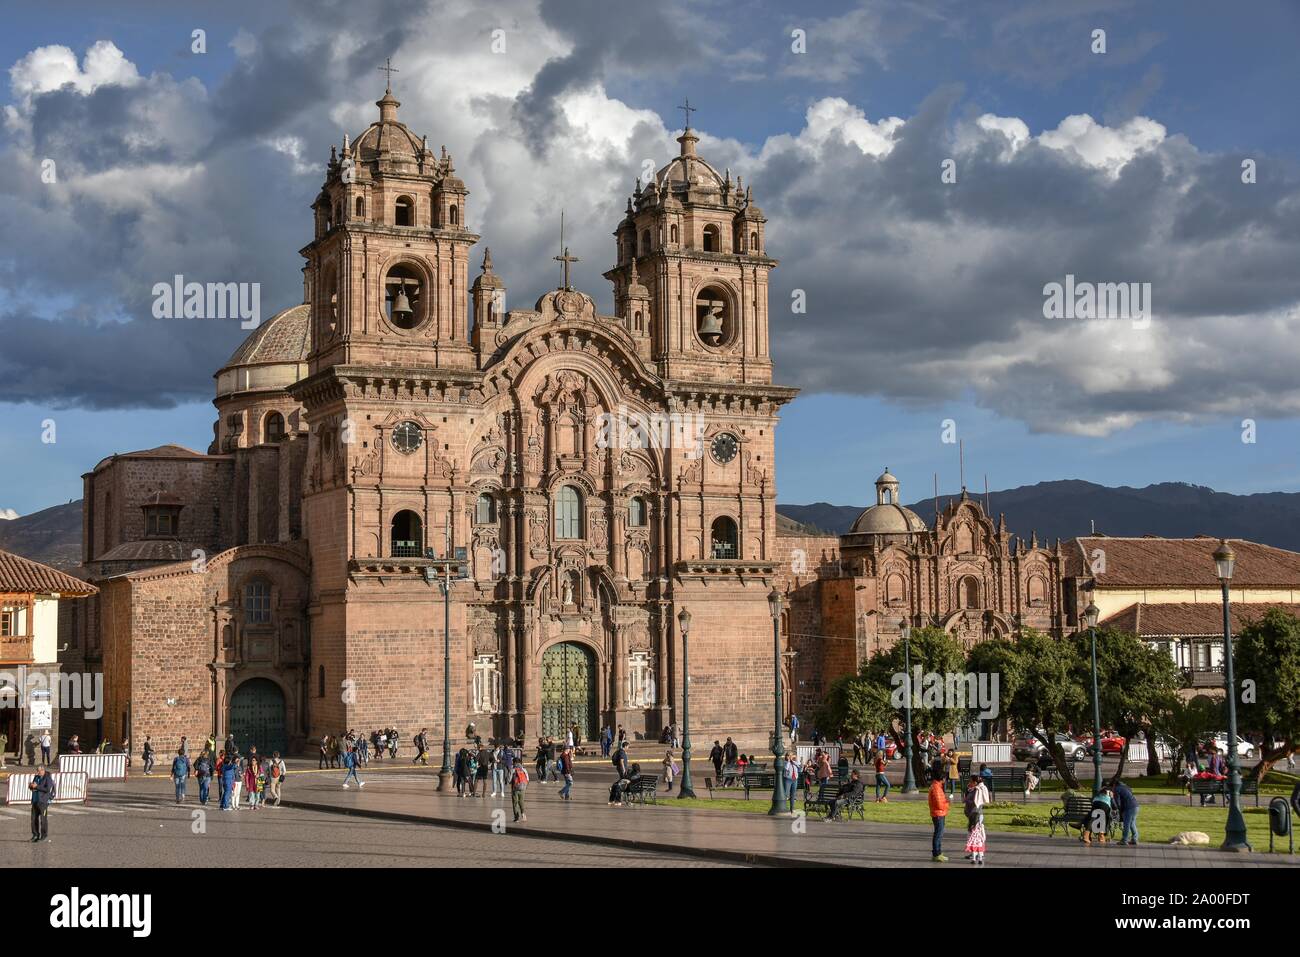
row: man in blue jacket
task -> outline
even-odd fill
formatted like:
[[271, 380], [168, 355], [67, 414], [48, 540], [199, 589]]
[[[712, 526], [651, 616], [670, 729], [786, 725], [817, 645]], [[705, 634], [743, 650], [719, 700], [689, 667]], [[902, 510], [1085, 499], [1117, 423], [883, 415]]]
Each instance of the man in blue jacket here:
[[48, 808], [54, 797], [54, 780], [51, 774], [43, 764], [38, 766], [32, 781], [29, 785], [31, 792], [31, 812], [32, 842], [48, 840]]
[[189, 775], [191, 766], [183, 745], [173, 760], [171, 775], [175, 785], [176, 804], [182, 804], [186, 797], [187, 779]]
[[199, 785], [199, 801], [202, 806], [208, 804], [210, 783], [213, 770], [210, 753], [206, 748], [196, 760], [194, 766], [194, 772]]
[[1122, 831], [1120, 843], [1135, 847], [1138, 842], [1138, 830], [1136, 824], [1138, 805], [1133, 791], [1117, 776], [1112, 783], [1112, 789], [1115, 798], [1116, 810], [1121, 814], [1122, 824]]

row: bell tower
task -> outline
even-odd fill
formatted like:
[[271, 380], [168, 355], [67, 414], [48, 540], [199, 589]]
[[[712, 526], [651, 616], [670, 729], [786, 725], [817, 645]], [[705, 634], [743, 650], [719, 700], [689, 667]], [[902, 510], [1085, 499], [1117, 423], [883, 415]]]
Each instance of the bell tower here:
[[388, 86], [377, 104], [380, 116], [354, 142], [344, 137], [340, 152], [332, 147], [325, 182], [313, 206], [315, 217], [314, 240], [300, 251], [307, 261], [305, 285], [311, 304], [310, 370], [313, 374], [338, 364], [415, 368], [472, 369], [474, 362], [468, 335], [468, 256], [478, 237], [465, 228], [468, 193], [444, 147], [436, 158], [424, 137], [418, 137], [397, 117], [400, 104]]
[[729, 169], [723, 176], [697, 154], [698, 137], [688, 124], [678, 138], [681, 153], [645, 182], [638, 180], [625, 217], [616, 230], [617, 264], [604, 275], [614, 283], [620, 318], [631, 324], [647, 295], [649, 349], [661, 375], [668, 380], [749, 383], [770, 383], [772, 366], [768, 330], [768, 275], [778, 262], [764, 253], [764, 215], [738, 177], [733, 183]]

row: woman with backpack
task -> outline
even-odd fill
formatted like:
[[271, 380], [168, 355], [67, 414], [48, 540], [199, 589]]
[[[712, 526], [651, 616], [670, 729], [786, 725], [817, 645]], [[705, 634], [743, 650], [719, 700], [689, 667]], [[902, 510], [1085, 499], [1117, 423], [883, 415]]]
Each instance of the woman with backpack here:
[[526, 822], [524, 802], [525, 793], [529, 778], [524, 763], [521, 761], [514, 764], [511, 776], [511, 787], [512, 805], [515, 822]]
[[979, 774], [972, 774], [964, 797], [964, 808], [968, 825], [968, 835], [966, 845], [966, 857], [974, 864], [983, 865], [987, 839], [984, 823], [983, 809], [990, 799], [989, 793]]

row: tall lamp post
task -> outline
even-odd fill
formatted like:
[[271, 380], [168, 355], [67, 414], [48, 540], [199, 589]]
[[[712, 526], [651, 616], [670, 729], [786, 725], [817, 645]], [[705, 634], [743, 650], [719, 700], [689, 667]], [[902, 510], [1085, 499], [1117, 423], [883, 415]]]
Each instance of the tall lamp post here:
[[1230, 618], [1230, 604], [1229, 585], [1235, 567], [1235, 555], [1225, 538], [1213, 554], [1217, 575], [1221, 584], [1223, 616], [1225, 687], [1228, 710], [1228, 730], [1227, 743], [1230, 787], [1228, 813], [1222, 850], [1245, 852], [1252, 850], [1247, 838], [1247, 831], [1240, 805], [1241, 780], [1237, 745], [1236, 698]]
[[678, 616], [679, 625], [682, 637], [683, 683], [683, 737], [682, 774], [679, 788], [678, 799], [696, 798], [692, 787], [691, 768], [691, 747], [689, 725], [689, 683], [688, 636], [691, 618], [690, 612], [683, 607]]
[[912, 736], [911, 715], [912, 693], [910, 662], [910, 637], [911, 627], [904, 618], [899, 623], [904, 645], [905, 659], [905, 686], [906, 690], [905, 711], [905, 744], [904, 749], [905, 775], [901, 793], [907, 794], [917, 792], [912, 760]]
[[779, 628], [782, 603], [782, 596], [778, 589], [774, 586], [768, 596], [768, 600], [773, 626], [774, 658], [774, 722], [773, 747], [775, 779], [772, 802], [768, 814], [773, 816], [786, 814], [785, 785], [785, 751], [783, 743], [782, 710], [781, 658]]
[[1091, 645], [1091, 673], [1093, 716], [1094, 720], [1093, 759], [1094, 768], [1093, 797], [1102, 791], [1102, 774], [1101, 770], [1102, 756], [1099, 698], [1096, 647], [1096, 626], [1099, 615], [1099, 608], [1091, 600], [1084, 611], [1084, 618], [1089, 628]]

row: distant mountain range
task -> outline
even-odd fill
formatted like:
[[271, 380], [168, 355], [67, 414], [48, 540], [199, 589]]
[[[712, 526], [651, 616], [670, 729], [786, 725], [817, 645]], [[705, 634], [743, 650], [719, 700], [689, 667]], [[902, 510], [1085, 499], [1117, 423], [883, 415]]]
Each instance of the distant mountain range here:
[[[1158, 535], [1168, 537], [1188, 537], [1204, 534], [1246, 539], [1300, 552], [1300, 493], [1263, 493], [1239, 496], [1185, 483], [1160, 483], [1143, 488], [1121, 487], [1113, 488], [1078, 480], [1062, 480], [989, 493], [989, 510], [994, 518], [1004, 512], [1010, 532], [1027, 538], [1036, 530], [1041, 541], [1085, 535], [1092, 530], [1112, 536]], [[78, 500], [0, 523], [0, 548], [71, 572], [80, 566], [82, 503]], [[843, 534], [866, 506], [819, 503], [807, 505], [778, 504], [778, 528], [782, 534], [816, 533]], [[908, 506], [930, 524], [934, 518], [934, 501], [931, 497]], [[955, 495], [940, 495], [940, 508]]]
[[[1300, 493], [1279, 492], [1238, 495], [1184, 483], [1161, 483], [1138, 488], [1124, 486], [1113, 488], [1079, 480], [1061, 480], [988, 493], [989, 511], [994, 519], [1005, 512], [1008, 530], [1027, 539], [1036, 530], [1040, 540], [1067, 539], [1095, 532], [1113, 536], [1190, 537], [1203, 534], [1245, 539], [1300, 552]], [[843, 506], [821, 502], [808, 505], [777, 505], [777, 512], [799, 523], [839, 535], [846, 531], [866, 506]], [[931, 525], [936, 508], [933, 497], [907, 506]], [[939, 496], [940, 509], [945, 507], [952, 494]], [[983, 500], [983, 494], [971, 491], [971, 496]]]

